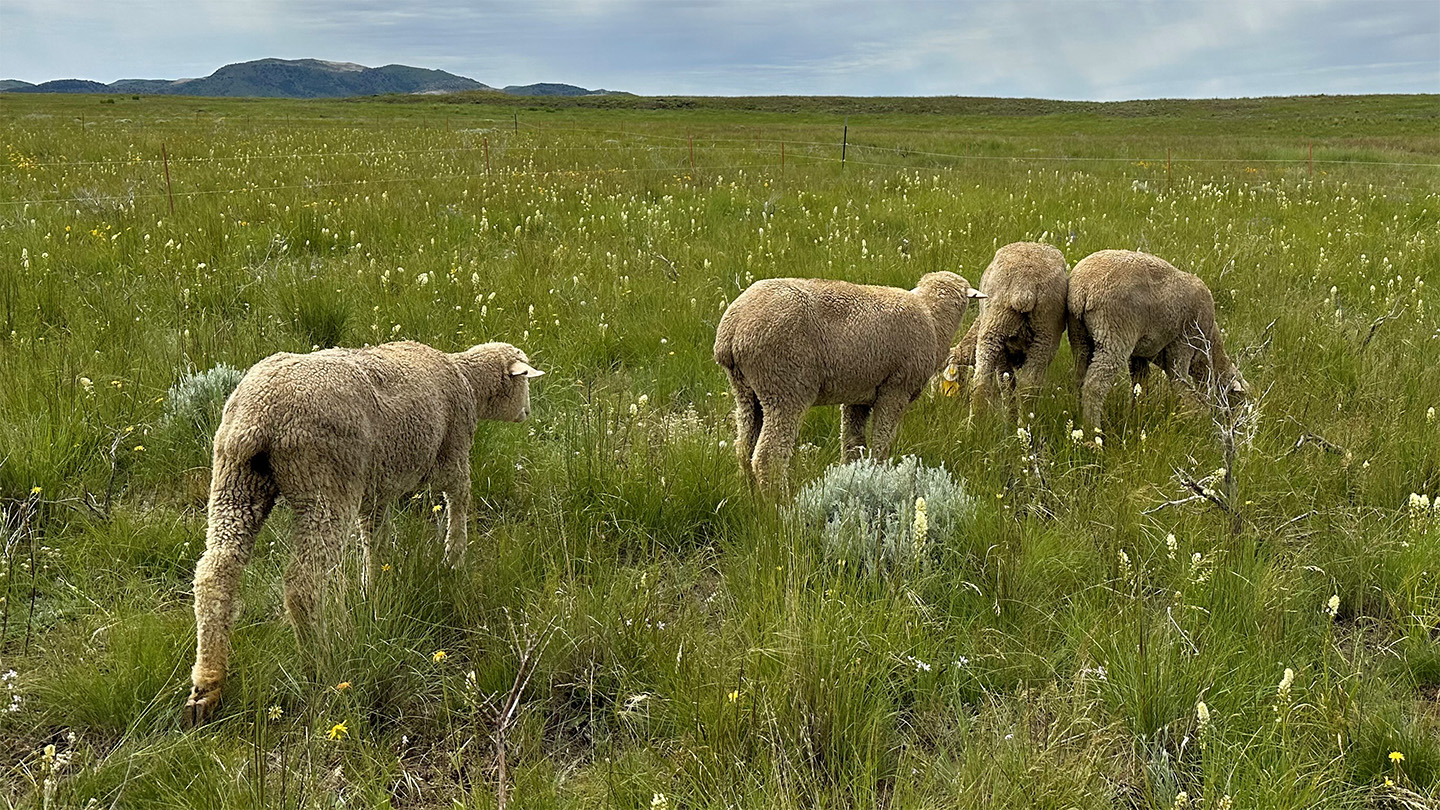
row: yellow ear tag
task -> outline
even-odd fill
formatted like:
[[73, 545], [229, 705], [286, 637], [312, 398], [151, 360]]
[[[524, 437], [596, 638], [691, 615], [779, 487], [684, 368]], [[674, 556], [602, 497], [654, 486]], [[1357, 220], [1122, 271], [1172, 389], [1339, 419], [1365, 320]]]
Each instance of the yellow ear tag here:
[[957, 395], [960, 390], [960, 386], [957, 381], [958, 377], [958, 367], [952, 363], [945, 367], [939, 387], [942, 395], [952, 397]]

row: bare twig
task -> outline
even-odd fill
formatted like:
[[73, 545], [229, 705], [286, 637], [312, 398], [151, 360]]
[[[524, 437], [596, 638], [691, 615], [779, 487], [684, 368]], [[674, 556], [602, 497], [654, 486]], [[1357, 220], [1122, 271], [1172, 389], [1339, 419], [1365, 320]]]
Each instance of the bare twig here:
[[84, 492], [84, 503], [98, 519], [106, 520], [110, 518], [113, 501], [114, 489], [118, 468], [118, 449], [124, 439], [128, 435], [126, 431], [120, 431], [114, 437], [108, 450], [110, 469], [103, 501], [98, 500], [95, 495], [86, 488]]
[[[1184, 488], [1192, 493], [1192, 500], [1203, 500], [1220, 509], [1227, 514], [1238, 517], [1237, 513], [1230, 502], [1221, 494], [1206, 484], [1206, 479], [1196, 479], [1187, 473], [1177, 469], [1175, 475], [1177, 482]], [[1225, 477], [1229, 478], [1229, 472], [1227, 468]]]
[[1204, 496], [1196, 495], [1191, 495], [1186, 497], [1163, 502], [1155, 506], [1141, 512], [1142, 515], [1149, 515], [1157, 513], [1167, 508], [1175, 506], [1179, 506], [1199, 501], [1205, 500]]
[[538, 666], [538, 660], [556, 629], [553, 621], [537, 634], [530, 634], [526, 626], [524, 638], [510, 619], [511, 645], [517, 656], [518, 666], [514, 681], [503, 701], [497, 706], [487, 700], [494, 713], [494, 729], [491, 736], [496, 758], [496, 797], [498, 810], [506, 810], [509, 798], [507, 749], [508, 737], [517, 717], [521, 699]]
[[1341, 446], [1330, 441], [1319, 435], [1309, 431], [1297, 420], [1293, 417], [1287, 417], [1287, 421], [1291, 422], [1302, 430], [1295, 444], [1286, 452], [1287, 456], [1299, 451], [1305, 444], [1313, 444], [1325, 452], [1342, 456], [1347, 459], [1352, 458], [1352, 454]]
[[679, 273], [673, 262], [665, 256], [657, 251], [651, 250], [651, 255], [660, 259], [665, 262], [668, 267], [666, 274], [670, 280], [675, 281], [679, 279]]
[[1367, 334], [1360, 347], [1362, 353], [1369, 345], [1381, 326], [1390, 321], [1397, 319], [1404, 312], [1406, 305], [1404, 300], [1397, 297], [1388, 313], [1377, 318], [1373, 321]]
[[1236, 353], [1236, 365], [1242, 366], [1250, 360], [1268, 350], [1273, 340], [1273, 330], [1279, 319], [1274, 319], [1262, 330], [1259, 341], [1256, 345], [1243, 347]]

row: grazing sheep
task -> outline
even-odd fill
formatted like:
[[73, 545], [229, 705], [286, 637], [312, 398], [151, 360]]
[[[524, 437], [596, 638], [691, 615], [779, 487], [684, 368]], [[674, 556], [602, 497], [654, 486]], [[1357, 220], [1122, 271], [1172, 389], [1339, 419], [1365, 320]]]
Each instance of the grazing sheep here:
[[1018, 418], [1021, 397], [1039, 386], [1058, 349], [1065, 327], [1067, 265], [1061, 252], [1052, 246], [1031, 242], [1018, 242], [1001, 247], [981, 277], [980, 289], [988, 298], [981, 302], [979, 314], [958, 345], [951, 351], [946, 373], [948, 394], [962, 369], [971, 369], [971, 418], [996, 396], [997, 386], [1004, 382], [1014, 418]]
[[1104, 399], [1118, 376], [1128, 370], [1137, 381], [1154, 361], [1173, 380], [1187, 380], [1224, 399], [1248, 391], [1242, 376], [1228, 358], [1215, 320], [1213, 294], [1198, 276], [1179, 270], [1158, 257], [1134, 251], [1102, 250], [1084, 258], [1072, 269], [1068, 294], [1068, 336], [1075, 358], [1075, 374], [1081, 389], [1084, 421], [1098, 429], [1102, 424]]
[[194, 579], [197, 651], [185, 716], [187, 726], [203, 721], [217, 706], [228, 663], [231, 629], [240, 612], [239, 581], [256, 536], [278, 497], [283, 497], [295, 512], [291, 563], [285, 575], [285, 605], [303, 649], [316, 639], [328, 582], [332, 581], [343, 543], [358, 522], [367, 571], [372, 564], [371, 534], [393, 499], [428, 484], [443, 491], [447, 506], [446, 559], [457, 564], [466, 545], [466, 519], [470, 490], [470, 455], [477, 419], [521, 421], [530, 413], [529, 378], [540, 376], [520, 350], [506, 343], [488, 343], [451, 355], [416, 342], [404, 341], [360, 349], [330, 349], [309, 354], [278, 353], [260, 361], [249, 370], [227, 401], [215, 436], [206, 546]]
[[715, 361], [727, 370], [734, 396], [737, 430], [736, 451], [745, 473], [768, 488], [785, 475], [804, 413], [813, 405], [841, 404], [843, 458], [854, 459], [867, 444], [876, 458], [886, 457], [904, 412], [941, 365], [970, 298], [984, 296], [957, 274], [942, 271], [925, 275], [913, 291], [819, 279], [776, 278], [755, 282], [731, 303], [719, 322], [714, 348]]

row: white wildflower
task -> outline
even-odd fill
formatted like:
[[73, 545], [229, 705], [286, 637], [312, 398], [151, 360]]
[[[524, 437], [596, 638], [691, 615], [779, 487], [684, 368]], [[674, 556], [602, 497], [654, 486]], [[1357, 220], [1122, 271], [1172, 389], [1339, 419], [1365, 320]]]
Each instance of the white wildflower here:
[[922, 550], [925, 544], [928, 532], [928, 522], [925, 498], [917, 497], [915, 503], [915, 512], [913, 524], [913, 533], [914, 541], [917, 551]]

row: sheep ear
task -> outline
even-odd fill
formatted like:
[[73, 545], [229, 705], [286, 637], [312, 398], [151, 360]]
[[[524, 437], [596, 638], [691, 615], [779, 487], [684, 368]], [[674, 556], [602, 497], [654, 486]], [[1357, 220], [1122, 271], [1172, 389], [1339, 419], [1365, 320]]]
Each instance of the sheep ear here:
[[985, 299], [989, 297], [988, 295], [975, 288], [970, 288], [967, 293], [967, 297], [973, 299]]
[[545, 375], [544, 371], [534, 368], [527, 363], [521, 360], [515, 360], [510, 365], [508, 370], [510, 375], [514, 377], [523, 375], [528, 378], [533, 378]]

